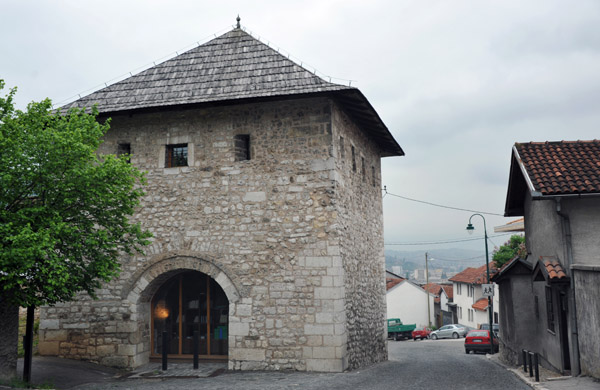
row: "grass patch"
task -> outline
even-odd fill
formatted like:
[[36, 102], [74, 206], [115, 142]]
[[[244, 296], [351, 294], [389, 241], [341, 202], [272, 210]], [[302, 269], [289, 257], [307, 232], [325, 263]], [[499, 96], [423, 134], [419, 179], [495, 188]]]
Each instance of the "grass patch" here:
[[49, 382], [45, 382], [41, 384], [36, 384], [28, 383], [19, 378], [14, 378], [9, 381], [0, 381], [0, 385], [9, 387], [10, 388], [17, 388], [21, 389], [25, 388], [44, 389], [56, 389], [55, 385]]

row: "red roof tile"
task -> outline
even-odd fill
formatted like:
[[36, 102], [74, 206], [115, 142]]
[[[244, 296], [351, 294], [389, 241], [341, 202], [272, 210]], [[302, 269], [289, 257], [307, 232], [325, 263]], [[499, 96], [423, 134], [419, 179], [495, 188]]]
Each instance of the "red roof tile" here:
[[453, 299], [453, 286], [451, 285], [442, 285], [442, 287], [444, 290], [448, 298], [449, 299]]
[[475, 302], [472, 306], [473, 309], [481, 311], [486, 311], [488, 306], [488, 299], [486, 298], [480, 298], [479, 300]]
[[435, 295], [439, 295], [442, 288], [439, 284], [433, 283], [425, 284], [425, 285], [421, 287], [430, 293]]
[[404, 278], [386, 278], [386, 291], [391, 289], [391, 288], [405, 280]]
[[[455, 282], [458, 282], [470, 284], [480, 284], [487, 283], [487, 276], [486, 265], [476, 268], [472, 268], [470, 267], [457, 274], [448, 280]], [[489, 266], [490, 268], [490, 278], [497, 270], [493, 262], [490, 262]]]
[[544, 260], [544, 265], [547, 272], [550, 280], [557, 280], [562, 279], [567, 277], [566, 272], [565, 274], [564, 270], [561, 265], [557, 260]]
[[583, 193], [595, 193], [600, 192], [600, 140], [586, 141], [534, 142], [514, 144], [535, 190], [544, 195], [553, 195]]

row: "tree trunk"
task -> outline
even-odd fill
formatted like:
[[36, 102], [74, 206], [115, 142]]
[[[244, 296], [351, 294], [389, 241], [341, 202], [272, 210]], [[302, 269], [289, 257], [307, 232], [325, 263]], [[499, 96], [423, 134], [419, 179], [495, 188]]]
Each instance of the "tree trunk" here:
[[0, 297], [0, 380], [9, 380], [17, 376], [17, 370], [18, 334], [19, 308], [9, 304]]

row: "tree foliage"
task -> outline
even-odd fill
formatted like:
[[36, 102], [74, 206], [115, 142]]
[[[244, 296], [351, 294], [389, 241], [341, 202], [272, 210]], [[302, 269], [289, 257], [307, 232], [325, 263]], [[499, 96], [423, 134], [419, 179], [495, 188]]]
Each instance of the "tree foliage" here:
[[[118, 258], [122, 253], [130, 254], [141, 252], [150, 234], [128, 221], [143, 194], [141, 187], [145, 180], [143, 174], [126, 161], [127, 156], [99, 155], [95, 152], [110, 124], [98, 124], [96, 109], [89, 114], [75, 108], [66, 113], [53, 112], [50, 100], [29, 104], [26, 111], [15, 110], [13, 100], [15, 89], [0, 97], [0, 296], [13, 304], [23, 306], [36, 306], [71, 300], [77, 292], [84, 291], [94, 297], [94, 290], [120, 273]], [[5, 85], [0, 79], [0, 92]]]
[[493, 260], [496, 264], [496, 267], [500, 268], [503, 265], [514, 258], [517, 255], [525, 259], [527, 252], [525, 245], [525, 237], [521, 235], [512, 235], [509, 240], [498, 248], [494, 250], [493, 256]]

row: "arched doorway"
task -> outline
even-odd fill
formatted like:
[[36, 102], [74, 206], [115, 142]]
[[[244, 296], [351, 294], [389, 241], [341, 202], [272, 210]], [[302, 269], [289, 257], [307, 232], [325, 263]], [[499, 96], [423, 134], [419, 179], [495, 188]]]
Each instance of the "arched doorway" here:
[[192, 358], [193, 350], [193, 337], [194, 331], [198, 331], [199, 337], [199, 357], [207, 359], [226, 359], [228, 351], [228, 316], [229, 304], [226, 294], [216, 281], [206, 274], [196, 271], [186, 271], [173, 276], [164, 283], [153, 296], [151, 303], [151, 356], [157, 357], [162, 354], [163, 332], [167, 332], [168, 342], [168, 353], [170, 357]]

